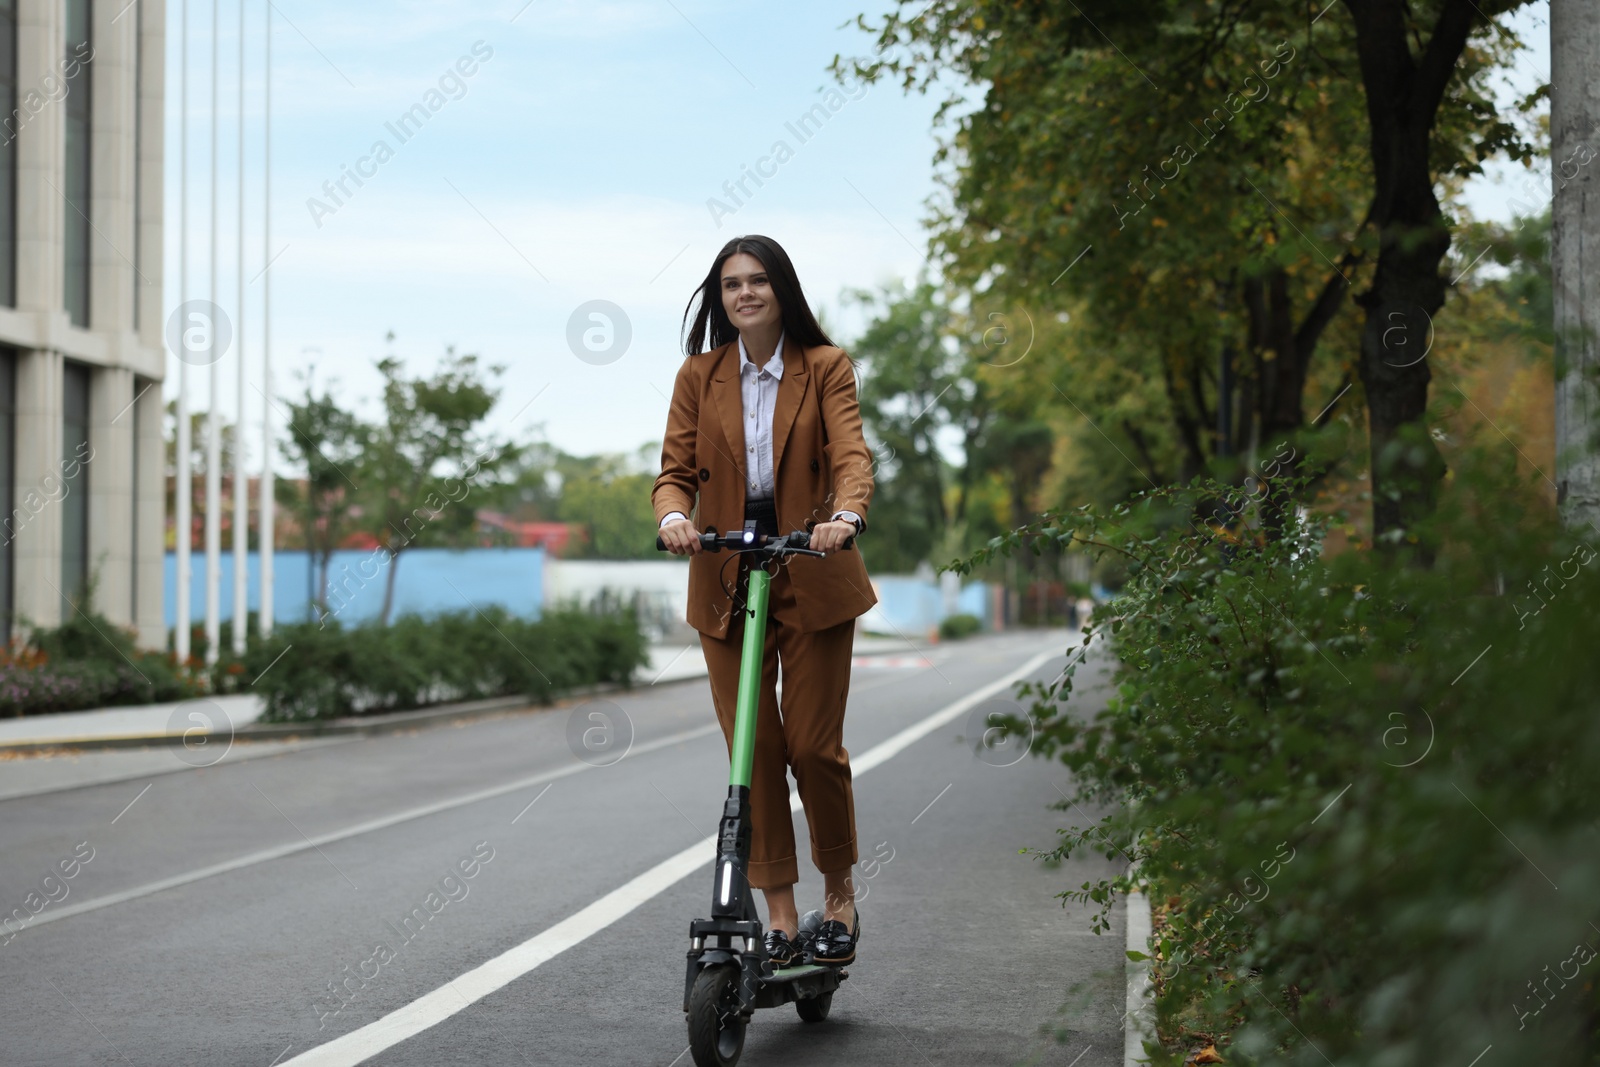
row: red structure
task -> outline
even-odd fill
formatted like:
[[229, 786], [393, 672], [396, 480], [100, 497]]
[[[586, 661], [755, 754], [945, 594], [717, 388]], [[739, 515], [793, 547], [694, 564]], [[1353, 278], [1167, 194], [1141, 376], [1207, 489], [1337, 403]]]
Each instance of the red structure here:
[[568, 523], [540, 521], [518, 521], [500, 513], [487, 510], [479, 510], [474, 515], [482, 530], [498, 530], [509, 536], [516, 547], [543, 547], [553, 555], [560, 556], [572, 538], [574, 527]]

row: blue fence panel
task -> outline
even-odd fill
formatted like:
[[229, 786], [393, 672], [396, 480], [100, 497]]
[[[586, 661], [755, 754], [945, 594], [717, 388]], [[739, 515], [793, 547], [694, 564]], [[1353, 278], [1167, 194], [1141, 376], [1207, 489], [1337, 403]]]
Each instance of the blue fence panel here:
[[[876, 625], [890, 633], [900, 633], [911, 638], [923, 638], [936, 629], [945, 615], [943, 594], [937, 581], [930, 581], [911, 575], [879, 575], [872, 579], [880, 602], [864, 620], [864, 625]], [[958, 611], [978, 617], [987, 626], [991, 624], [988, 584], [983, 582], [971, 582], [962, 587], [958, 600]]]
[[959, 612], [979, 618], [988, 627], [992, 625], [992, 598], [987, 582], [970, 582], [961, 589], [958, 602]]
[[[413, 613], [426, 615], [498, 605], [519, 616], [537, 619], [542, 612], [545, 554], [542, 548], [483, 548], [469, 549], [415, 548], [401, 555], [396, 576], [394, 615]], [[346, 624], [376, 619], [381, 611], [389, 567], [382, 551], [342, 550], [334, 553], [329, 566], [328, 599], [330, 610]], [[315, 618], [310, 605], [310, 568], [308, 552], [274, 552], [274, 620], [282, 624]], [[192, 555], [190, 611], [195, 623], [205, 618], [204, 555]], [[220, 618], [231, 619], [233, 609], [233, 554], [224, 552], [220, 559]], [[176, 624], [176, 554], [168, 551], [165, 569], [165, 614], [168, 627]], [[246, 559], [250, 611], [259, 610], [259, 553], [250, 552]]]

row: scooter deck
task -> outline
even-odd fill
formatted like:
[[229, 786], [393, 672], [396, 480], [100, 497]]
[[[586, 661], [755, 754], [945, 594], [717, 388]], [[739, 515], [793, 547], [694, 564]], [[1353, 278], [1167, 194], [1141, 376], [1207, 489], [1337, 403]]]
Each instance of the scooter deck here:
[[779, 1007], [791, 1002], [810, 999], [832, 993], [849, 977], [848, 972], [840, 967], [811, 964], [803, 964], [774, 971], [770, 977], [762, 977], [754, 992], [754, 1008]]
[[791, 982], [819, 975], [830, 974], [847, 977], [847, 972], [838, 967], [815, 964], [800, 964], [780, 969], [775, 969], [770, 977], [762, 978], [765, 983], [776, 983]]

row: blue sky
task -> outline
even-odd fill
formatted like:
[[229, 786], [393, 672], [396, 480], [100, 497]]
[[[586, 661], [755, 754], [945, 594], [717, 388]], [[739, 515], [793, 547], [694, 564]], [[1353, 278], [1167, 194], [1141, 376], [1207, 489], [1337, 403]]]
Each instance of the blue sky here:
[[[432, 367], [448, 344], [506, 366], [503, 398], [491, 421], [500, 433], [524, 438], [535, 433], [572, 452], [628, 451], [659, 439], [679, 355], [679, 324], [685, 303], [719, 245], [737, 233], [765, 233], [783, 242], [836, 339], [847, 345], [862, 323], [840, 292], [916, 275], [923, 262], [925, 202], [934, 193], [932, 99], [883, 84], [827, 99], [833, 55], [866, 55], [872, 40], [847, 22], [891, 8], [881, 0], [819, 0], [803, 4], [734, 4], [709, 0], [512, 0], [467, 5], [273, 0], [273, 247], [264, 255], [261, 228], [261, 91], [264, 0], [246, 0], [246, 290], [242, 313], [236, 296], [238, 1], [221, 4], [217, 303], [243, 325], [248, 441], [260, 441], [262, 267], [271, 256], [275, 394], [300, 391], [295, 374], [314, 366], [318, 381], [336, 380], [352, 406], [372, 414], [378, 381], [372, 363], [392, 348], [416, 372]], [[211, 4], [189, 0], [189, 299], [209, 296]], [[179, 304], [180, 0], [168, 0], [167, 307]], [[610, 363], [580, 360], [568, 344], [569, 321], [580, 306], [600, 299], [622, 308], [632, 329], [628, 349]], [[1511, 77], [1519, 87], [1548, 73], [1546, 4], [1521, 17], [1536, 45]], [[1502, 218], [1508, 190], [1484, 180], [1468, 196], [1475, 215]], [[723, 187], [758, 167], [768, 175], [759, 187], [748, 177], [733, 214], [717, 219], [706, 201], [736, 206]], [[234, 417], [238, 350], [219, 363], [223, 410]], [[437, 108], [403, 139], [390, 127], [417, 104]], [[204, 408], [209, 371], [190, 373], [191, 404]], [[792, 125], [819, 102], [824, 116], [798, 136]], [[168, 397], [176, 394], [178, 362], [169, 357]], [[792, 153], [780, 164], [771, 156], [778, 140]], [[358, 167], [367, 174], [359, 188], [345, 173]]]
[[[825, 68], [836, 53], [866, 54], [870, 38], [842, 25], [860, 10], [860, 0], [786, 5], [739, 5], [690, 0], [581, 3], [550, 0], [467, 6], [414, 3], [321, 5], [304, 0], [277, 0], [273, 45], [273, 347], [277, 392], [297, 390], [291, 373], [315, 363], [318, 379], [336, 378], [353, 403], [372, 402], [387, 330], [398, 335], [393, 350], [418, 371], [431, 367], [448, 344], [508, 367], [496, 419], [505, 434], [543, 433], [570, 452], [624, 451], [659, 438], [677, 364], [679, 323], [685, 303], [719, 245], [741, 231], [771, 234], [789, 249], [812, 301], [849, 335], [840, 290], [915, 274], [921, 264], [923, 202], [932, 191], [932, 100], [882, 85], [855, 92], [801, 139], [786, 128], [834, 85]], [[191, 0], [190, 297], [208, 296], [210, 5]], [[233, 315], [235, 279], [237, 5], [222, 5], [219, 304]], [[247, 7], [246, 277], [261, 270], [259, 90], [262, 8], [252, 0]], [[566, 327], [575, 308], [593, 299], [620, 305], [631, 323], [632, 341], [622, 357], [604, 365], [579, 360], [569, 348]], [[168, 306], [178, 304], [178, 3], [170, 5]], [[706, 202], [760, 161], [780, 139], [794, 152], [730, 217], [715, 220]], [[381, 138], [394, 150], [387, 162], [361, 164], [371, 176], [331, 213], [315, 218], [306, 201], [332, 203], [322, 186], [359, 162]], [[243, 315], [248, 381], [260, 384], [260, 280], [248, 284]], [[450, 88], [441, 106], [404, 143], [386, 127], [440, 84]], [[221, 363], [223, 410], [235, 411], [235, 352]], [[203, 407], [208, 372], [191, 373], [191, 403]], [[250, 388], [250, 422], [259, 422], [260, 394]], [[167, 394], [176, 395], [175, 359]]]

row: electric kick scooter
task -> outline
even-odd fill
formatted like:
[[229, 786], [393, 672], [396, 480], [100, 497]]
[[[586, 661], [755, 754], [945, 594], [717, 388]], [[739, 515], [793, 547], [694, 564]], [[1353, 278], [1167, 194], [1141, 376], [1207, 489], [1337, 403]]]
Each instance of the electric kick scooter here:
[[[772, 538], [758, 531], [753, 519], [741, 531], [701, 534], [704, 550], [741, 553], [759, 564], [749, 569], [746, 602], [740, 610], [746, 612], [727, 798], [719, 826], [710, 918], [692, 920], [683, 999], [693, 1060], [700, 1067], [734, 1067], [741, 1055], [746, 1028], [756, 1008], [779, 1007], [792, 1001], [802, 1021], [819, 1022], [827, 1018], [833, 993], [849, 975], [845, 968], [815, 963], [810, 949], [805, 947], [797, 964], [774, 970], [765, 952], [763, 931], [747, 876], [751, 837], [749, 798], [771, 576], [764, 565], [793, 556], [824, 556], [809, 548], [810, 535], [802, 530]], [[823, 921], [823, 913], [815, 909], [802, 917], [797, 937], [802, 946], [808, 945]]]

